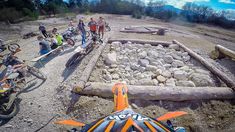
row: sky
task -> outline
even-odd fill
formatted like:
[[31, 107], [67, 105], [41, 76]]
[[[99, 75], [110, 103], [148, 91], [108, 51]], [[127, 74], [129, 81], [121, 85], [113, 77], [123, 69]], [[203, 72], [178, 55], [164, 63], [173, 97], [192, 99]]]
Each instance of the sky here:
[[[166, 1], [168, 5], [171, 5], [181, 9], [183, 5], [187, 2], [193, 2], [200, 5], [204, 5], [209, 6], [216, 10], [227, 10], [234, 11], [235, 13], [235, 0], [160, 0], [160, 1], [164, 1]], [[151, 0], [142, 0], [146, 2], [144, 3], [147, 3]], [[157, 0], [154, 1], [159, 1]]]

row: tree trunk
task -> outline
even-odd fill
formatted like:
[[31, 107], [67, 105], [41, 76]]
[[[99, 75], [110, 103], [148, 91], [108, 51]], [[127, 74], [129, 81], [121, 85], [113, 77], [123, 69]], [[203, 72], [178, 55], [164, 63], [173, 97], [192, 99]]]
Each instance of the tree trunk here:
[[[130, 99], [134, 99], [155, 100], [160, 100], [177, 101], [198, 100], [225, 99], [233, 99], [235, 98], [235, 94], [233, 90], [229, 88], [225, 87], [170, 87], [150, 86], [140, 86], [128, 85], [128, 96]], [[86, 84], [86, 86], [79, 94], [84, 95], [101, 96], [99, 97], [109, 98], [113, 97], [112, 88], [113, 84], [98, 83], [96, 82], [90, 83], [90, 82]]]
[[231, 50], [220, 45], [216, 45], [215, 48], [216, 52], [217, 51], [224, 56], [228, 57], [234, 60], [235, 60], [235, 52]]
[[150, 45], [155, 46], [159, 45], [159, 44], [164, 46], [167, 47], [172, 44], [174, 43], [163, 41], [154, 41], [148, 40], [134, 39], [111, 39], [107, 41], [109, 42], [107, 43], [111, 43], [117, 41], [118, 41], [122, 43], [127, 43], [129, 41], [133, 43], [142, 44], [152, 44]]
[[99, 58], [99, 57], [101, 54], [107, 43], [108, 39], [107, 37], [106, 39], [101, 46], [100, 44], [99, 47], [96, 51], [95, 55], [93, 55], [86, 67], [81, 75], [80, 79], [78, 80], [77, 87], [76, 85], [73, 89], [73, 92], [77, 93], [82, 90], [85, 86], [85, 85], [89, 78], [91, 73], [93, 70]]
[[235, 82], [225, 74], [221, 71], [206, 60], [202, 57], [190, 49], [185, 46], [179, 42], [175, 40], [174, 39], [173, 43], [177, 44], [187, 52], [193, 57], [197, 60], [209, 70], [215, 75], [219, 77], [226, 85], [234, 90], [235, 90]]

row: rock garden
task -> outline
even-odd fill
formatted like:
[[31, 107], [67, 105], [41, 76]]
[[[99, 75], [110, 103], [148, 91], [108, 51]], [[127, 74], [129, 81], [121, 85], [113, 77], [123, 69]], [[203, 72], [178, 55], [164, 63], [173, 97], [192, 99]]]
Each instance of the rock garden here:
[[123, 43], [117, 41], [106, 45], [89, 79], [90, 82], [102, 82], [106, 83], [123, 81], [130, 85], [170, 86], [196, 87], [219, 86], [221, 85], [219, 80], [214, 76], [200, 64], [195, 60], [186, 52], [176, 44], [170, 44], [169, 46], [165, 47], [160, 44], [156, 46], [152, 46], [151, 44], [141, 44], [129, 42]]

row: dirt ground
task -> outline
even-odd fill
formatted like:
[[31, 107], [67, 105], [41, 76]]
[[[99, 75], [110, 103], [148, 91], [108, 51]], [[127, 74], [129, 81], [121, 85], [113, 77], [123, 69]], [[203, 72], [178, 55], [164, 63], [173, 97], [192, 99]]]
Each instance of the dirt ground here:
[[[74, 97], [79, 99], [74, 108], [67, 110], [70, 103], [71, 96], [71, 86], [74, 85], [79, 78], [82, 72], [95, 52], [95, 49], [77, 65], [70, 69], [66, 69], [64, 66], [69, 57], [73, 55], [74, 48], [69, 48], [63, 53], [53, 55], [44, 60], [45, 66], [40, 69], [47, 75], [48, 79], [43, 83], [37, 80], [33, 80], [29, 83], [35, 85], [29, 88], [26, 93], [22, 93], [19, 97], [20, 111], [16, 116], [9, 120], [0, 122], [0, 132], [6, 132], [10, 131], [19, 132], [23, 132], [40, 131], [44, 132], [51, 131], [65, 131], [66, 127], [55, 125], [54, 122], [59, 119], [67, 119], [71, 118], [88, 123], [107, 115], [111, 113], [113, 108], [113, 104], [112, 99], [105, 99], [97, 97], [86, 97], [88, 96]], [[215, 61], [209, 59], [208, 54], [210, 51], [214, 49], [215, 44], [220, 44], [234, 50], [235, 48], [235, 32], [215, 27], [210, 27], [206, 25], [196, 25], [192, 24], [175, 22], [173, 23], [166, 23], [150, 18], [146, 18], [141, 20], [129, 18], [131, 16], [109, 15], [103, 15], [109, 23], [113, 31], [107, 33], [111, 34], [111, 38], [132, 38], [158, 40], [171, 41], [175, 39], [181, 42], [214, 64], [223, 71], [230, 77], [234, 79], [235, 63], [226, 59]], [[180, 102], [152, 101], [138, 100], [131, 100], [130, 103], [135, 111], [151, 117], [157, 117], [168, 111], [183, 110], [189, 113], [189, 114], [183, 117], [172, 120], [174, 124], [185, 127], [189, 131], [197, 132], [200, 131], [204, 132], [211, 131], [222, 131], [231, 132], [235, 131], [235, 100], [200, 101]], [[19, 38], [25, 33], [32, 31], [38, 31], [38, 23], [44, 23], [47, 27], [51, 28], [55, 26], [60, 27], [60, 31], [65, 30], [69, 20], [64, 18], [52, 18], [44, 20], [40, 20], [32, 22], [26, 22], [14, 25], [9, 28], [2, 24], [0, 26], [0, 35], [4, 40], [14, 39], [18, 39], [23, 51], [18, 54], [18, 56], [23, 59], [29, 60], [38, 55], [38, 45], [35, 37], [25, 40]], [[136, 25], [154, 25], [167, 27], [171, 30], [164, 36], [141, 34], [132, 34], [120, 33], [119, 30], [127, 26], [133, 26]], [[75, 44], [79, 46], [81, 42], [80, 41]], [[99, 14], [92, 16], [98, 18]], [[84, 17], [88, 18], [91, 16], [86, 16]]]

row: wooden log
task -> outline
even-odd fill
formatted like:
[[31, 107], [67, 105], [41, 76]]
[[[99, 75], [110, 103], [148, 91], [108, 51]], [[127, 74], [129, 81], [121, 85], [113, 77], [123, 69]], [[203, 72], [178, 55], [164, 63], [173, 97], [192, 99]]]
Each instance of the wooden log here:
[[85, 85], [89, 78], [91, 73], [95, 66], [99, 58], [99, 57], [101, 54], [107, 43], [108, 39], [109, 38], [106, 38], [101, 46], [100, 44], [99, 47], [96, 51], [95, 56], [94, 54], [88, 63], [82, 74], [79, 76], [81, 76], [76, 86], [74, 86], [73, 91], [73, 92], [77, 93], [82, 90], [85, 86]]
[[197, 60], [209, 70], [215, 75], [219, 77], [226, 85], [234, 90], [235, 90], [235, 81], [230, 78], [225, 74], [217, 68], [207, 61], [202, 57], [190, 49], [186, 47], [186, 46], [179, 42], [175, 40], [174, 39], [173, 43], [177, 44], [187, 52], [193, 57]]
[[146, 33], [147, 35], [147, 33], [151, 34], [156, 32], [158, 31], [147, 31], [133, 30], [120, 30], [120, 32], [129, 33]]
[[[150, 86], [140, 86], [128, 85], [128, 96], [130, 99], [134, 99], [155, 100], [160, 100], [177, 101], [198, 100], [202, 100], [221, 99], [233, 99], [235, 98], [235, 94], [233, 90], [229, 88], [225, 87], [170, 87]], [[112, 91], [111, 91], [113, 84], [109, 84], [93, 82], [89, 83], [91, 82], [87, 83], [85, 88], [78, 94], [84, 95], [101, 96], [99, 97], [109, 98], [113, 97]]]
[[233, 51], [220, 45], [216, 45], [215, 48], [216, 51], [220, 51], [218, 52], [221, 53], [221, 54], [234, 60], [235, 60], [235, 51]]
[[113, 42], [118, 41], [122, 43], [126, 43], [130, 41], [130, 42], [140, 44], [152, 44], [150, 45], [155, 46], [159, 45], [159, 44], [164, 46], [167, 47], [172, 44], [174, 44], [172, 42], [162, 41], [156, 41], [148, 40], [134, 39], [110, 39], [109, 38], [108, 43], [112, 43]]

